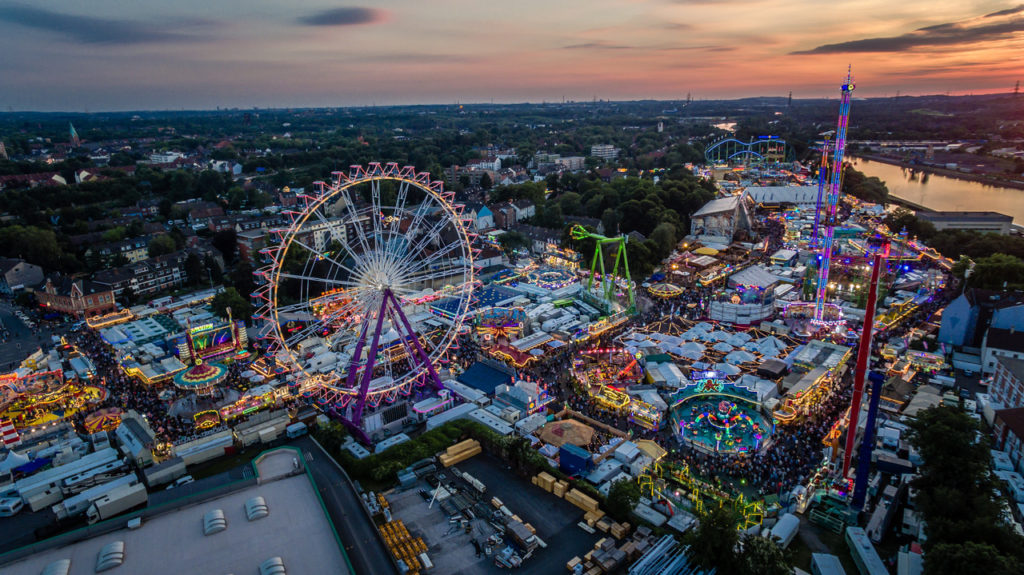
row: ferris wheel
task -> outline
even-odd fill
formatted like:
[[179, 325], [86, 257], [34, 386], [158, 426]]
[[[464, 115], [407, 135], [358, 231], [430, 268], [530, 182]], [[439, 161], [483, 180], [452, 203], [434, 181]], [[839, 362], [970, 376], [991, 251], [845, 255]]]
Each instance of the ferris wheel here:
[[[260, 251], [266, 265], [256, 272], [258, 287], [254, 294], [268, 352], [294, 369], [297, 376], [290, 386], [357, 429], [366, 406], [375, 407], [409, 395], [416, 386], [442, 387], [435, 367], [455, 339], [469, 307], [474, 274], [472, 239], [462, 215], [463, 206], [453, 204], [454, 194], [443, 190], [442, 182], [432, 181], [429, 174], [393, 164], [370, 163], [367, 167], [353, 165], [348, 173], [336, 172], [332, 183], [316, 182], [313, 194], [299, 195], [300, 207], [285, 214], [292, 220], [288, 227], [271, 231], [272, 245]], [[427, 302], [444, 313], [425, 314]]]

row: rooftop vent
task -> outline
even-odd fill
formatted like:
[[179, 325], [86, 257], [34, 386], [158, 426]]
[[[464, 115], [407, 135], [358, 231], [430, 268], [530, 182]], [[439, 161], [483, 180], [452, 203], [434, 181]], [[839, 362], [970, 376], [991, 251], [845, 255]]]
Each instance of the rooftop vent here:
[[68, 575], [71, 564], [71, 559], [61, 559], [51, 563], [42, 571], [42, 575]]
[[104, 546], [98, 553], [95, 572], [98, 573], [115, 568], [123, 564], [125, 556], [125, 545], [123, 541], [114, 541]]
[[246, 513], [249, 521], [253, 521], [265, 517], [269, 514], [269, 509], [263, 497], [261, 496], [257, 496], [248, 500], [245, 505]]
[[260, 575], [286, 575], [286, 571], [282, 557], [272, 557], [263, 562], [259, 567]]
[[227, 528], [227, 522], [223, 512], [221, 509], [215, 509], [206, 513], [203, 518], [203, 531], [206, 536], [221, 532]]

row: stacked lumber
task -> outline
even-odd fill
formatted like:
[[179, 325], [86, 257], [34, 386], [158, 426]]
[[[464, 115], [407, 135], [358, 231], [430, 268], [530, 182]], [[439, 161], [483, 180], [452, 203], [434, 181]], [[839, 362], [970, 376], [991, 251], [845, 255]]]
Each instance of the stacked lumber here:
[[474, 439], [469, 439], [450, 447], [439, 457], [439, 461], [446, 468], [466, 460], [482, 452], [479, 442]]
[[602, 510], [598, 509], [586, 512], [584, 516], [584, 520], [589, 527], [594, 527], [597, 521], [601, 520], [605, 514]]
[[598, 502], [592, 498], [586, 495], [575, 488], [566, 493], [565, 500], [568, 501], [577, 507], [586, 511], [593, 511], [598, 509]]
[[565, 496], [566, 491], [568, 490], [568, 482], [564, 480], [556, 481], [552, 489], [552, 493], [557, 496], [561, 498]]

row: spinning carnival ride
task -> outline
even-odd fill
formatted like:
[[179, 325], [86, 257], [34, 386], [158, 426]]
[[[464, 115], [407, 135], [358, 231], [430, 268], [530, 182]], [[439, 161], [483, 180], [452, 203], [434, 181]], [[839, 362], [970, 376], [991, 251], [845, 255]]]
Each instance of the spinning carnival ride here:
[[[353, 166], [348, 173], [335, 172], [333, 183], [316, 182], [314, 195], [302, 195], [303, 209], [289, 213], [291, 226], [271, 232], [278, 243], [261, 251], [267, 265], [256, 272], [258, 287], [253, 296], [261, 306], [257, 316], [265, 322], [268, 353], [296, 367], [296, 379], [290, 386], [350, 427], [363, 441], [369, 441], [361, 428], [364, 410], [410, 395], [416, 386], [442, 387], [435, 366], [455, 339], [468, 309], [473, 281], [473, 252], [460, 205], [453, 204], [454, 194], [412, 167], [374, 163], [367, 167]], [[416, 321], [410, 314], [416, 295], [440, 289], [456, 301], [450, 318]]]

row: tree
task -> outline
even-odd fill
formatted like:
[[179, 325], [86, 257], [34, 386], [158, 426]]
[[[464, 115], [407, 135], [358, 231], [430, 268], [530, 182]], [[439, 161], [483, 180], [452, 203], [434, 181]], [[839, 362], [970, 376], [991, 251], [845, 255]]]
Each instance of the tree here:
[[1011, 557], [1006, 556], [1001, 553], [992, 545], [970, 541], [960, 543], [944, 543], [936, 545], [924, 555], [924, 562], [925, 572], [929, 575], [950, 575], [968, 573], [982, 573], [986, 575], [1014, 575], [1019, 574], [1021, 565]]
[[676, 229], [674, 225], [664, 221], [653, 230], [649, 239], [653, 241], [658, 247], [660, 259], [662, 259], [669, 255], [676, 246]]
[[610, 489], [606, 500], [609, 514], [621, 521], [631, 521], [633, 510], [639, 501], [641, 495], [639, 484], [633, 480], [625, 479], [613, 483]]
[[489, 190], [493, 185], [493, 181], [491, 177], [488, 173], [484, 173], [480, 179], [479, 182], [480, 187], [484, 190]]
[[126, 235], [126, 228], [122, 226], [118, 226], [107, 230], [102, 233], [102, 239], [106, 242], [116, 242], [124, 239]]
[[517, 231], [512, 230], [506, 232], [498, 237], [498, 242], [507, 253], [510, 253], [519, 249], [529, 249], [531, 245], [529, 238]]
[[205, 280], [206, 271], [202, 261], [197, 254], [190, 252], [187, 257], [184, 266], [188, 280], [191, 285], [199, 285]]
[[738, 563], [736, 549], [740, 534], [737, 529], [738, 515], [730, 506], [712, 506], [700, 516], [699, 525], [684, 535], [684, 540], [690, 547], [690, 556], [694, 563], [706, 570], [715, 568], [720, 575], [731, 575], [738, 572]]
[[175, 251], [176, 247], [174, 240], [169, 234], [161, 234], [150, 240], [148, 247], [148, 253], [149, 257], [156, 257], [172, 253]]
[[237, 234], [233, 227], [216, 232], [211, 241], [213, 245], [220, 251], [227, 265], [231, 265], [235, 259], [237, 251]]
[[742, 549], [739, 555], [739, 568], [738, 573], [756, 573], [760, 575], [790, 575], [792, 571], [792, 553], [778, 545], [776, 540], [754, 534], [748, 534], [743, 537], [741, 544]]
[[231, 314], [235, 319], [239, 319], [247, 322], [251, 319], [252, 311], [252, 307], [247, 298], [243, 298], [236, 288], [232, 287], [228, 287], [213, 297], [211, 304], [211, 308], [214, 314], [226, 320], [228, 316], [227, 309], [231, 308]]
[[65, 259], [65, 255], [58, 244], [56, 235], [53, 230], [30, 226], [13, 225], [0, 229], [0, 254], [14, 258], [22, 258], [31, 263], [50, 269], [63, 269], [62, 260]]
[[[925, 544], [925, 570], [927, 574], [965, 573], [953, 565], [978, 565], [978, 569], [990, 568], [995, 573], [1019, 573], [1024, 565], [1024, 539], [1012, 531], [1002, 518], [1002, 504], [996, 494], [997, 486], [989, 469], [991, 458], [987, 443], [978, 440], [979, 426], [968, 414], [957, 408], [939, 406], [921, 412], [910, 424], [909, 440], [924, 460], [913, 485], [917, 491], [916, 503], [928, 527], [928, 538]], [[939, 552], [933, 559], [933, 551]]]

